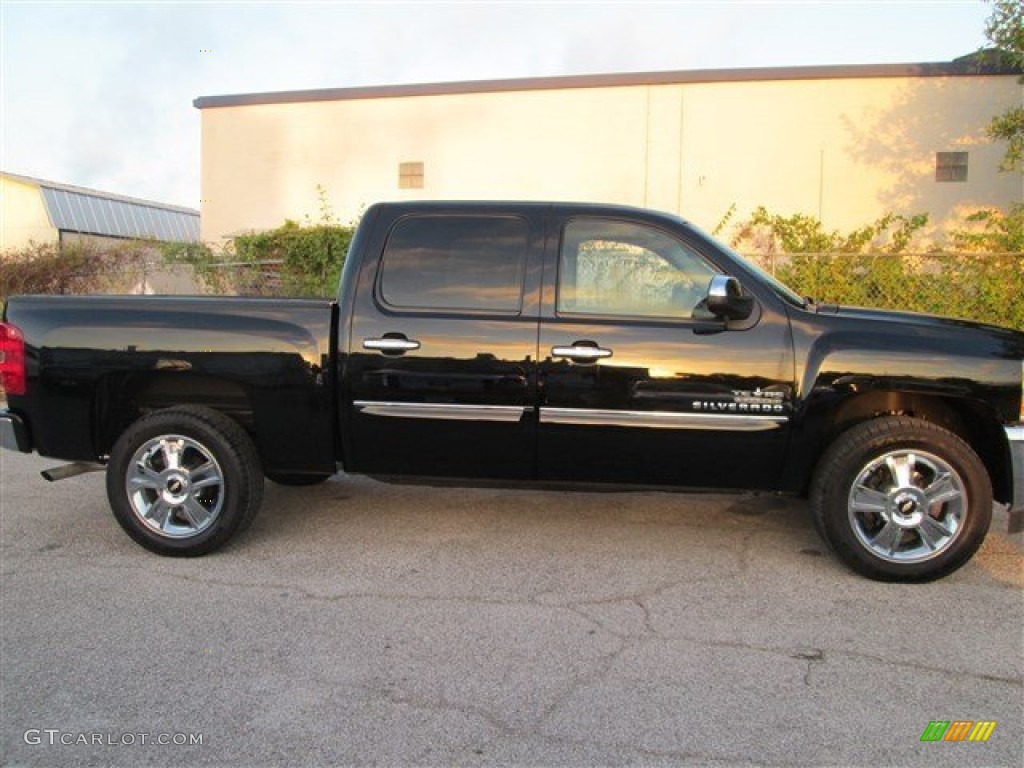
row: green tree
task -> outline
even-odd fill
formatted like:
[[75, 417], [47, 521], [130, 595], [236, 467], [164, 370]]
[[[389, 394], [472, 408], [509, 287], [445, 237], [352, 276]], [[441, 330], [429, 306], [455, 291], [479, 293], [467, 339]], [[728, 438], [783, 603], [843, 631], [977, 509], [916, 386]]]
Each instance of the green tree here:
[[[1024, 4], [1019, 0], [992, 0], [993, 10], [986, 23], [985, 34], [1003, 59], [1012, 66], [1019, 69], [1024, 68]], [[987, 130], [991, 139], [1006, 141], [1008, 145], [1000, 168], [1007, 171], [1024, 170], [1024, 109], [1018, 106], [1010, 108], [1003, 113], [992, 118]], [[1019, 80], [1024, 84], [1024, 75]]]

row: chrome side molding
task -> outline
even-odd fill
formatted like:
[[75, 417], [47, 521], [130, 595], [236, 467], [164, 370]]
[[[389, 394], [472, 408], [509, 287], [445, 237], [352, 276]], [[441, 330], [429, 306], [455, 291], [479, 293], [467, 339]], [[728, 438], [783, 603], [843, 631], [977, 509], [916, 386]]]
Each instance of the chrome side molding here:
[[541, 407], [540, 412], [540, 422], [545, 423], [584, 426], [610, 426], [643, 428], [751, 432], [779, 429], [788, 421], [788, 417], [781, 415], [762, 415], [645, 411], [601, 410]]
[[355, 401], [354, 406], [360, 413], [376, 416], [412, 419], [432, 419], [464, 421], [518, 422], [526, 412], [534, 409], [523, 406], [467, 405], [459, 404], [413, 403], [373, 401]]
[[[767, 431], [780, 428], [790, 420], [784, 415], [700, 413], [653, 411], [629, 411], [542, 407], [539, 411], [539, 423], [584, 426], [606, 426], [641, 428], [749, 432]], [[527, 406], [507, 406], [391, 402], [385, 401], [355, 401], [354, 406], [358, 412], [368, 415], [393, 418], [468, 421], [517, 422], [534, 409]]]

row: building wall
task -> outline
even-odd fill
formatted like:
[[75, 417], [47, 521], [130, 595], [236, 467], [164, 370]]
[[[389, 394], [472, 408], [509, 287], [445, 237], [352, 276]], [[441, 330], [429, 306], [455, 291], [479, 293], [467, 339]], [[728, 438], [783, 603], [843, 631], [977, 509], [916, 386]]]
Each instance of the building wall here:
[[58, 241], [58, 230], [51, 225], [39, 188], [35, 186], [2, 176], [0, 180], [0, 234], [0, 251], [20, 249], [33, 241], [37, 243], [52, 243]]
[[[207, 107], [202, 110], [202, 239], [211, 242], [235, 233], [276, 227], [286, 219], [320, 218], [319, 185], [336, 216], [344, 222], [375, 201], [417, 199], [551, 199], [626, 203], [676, 212], [711, 229], [734, 203], [739, 218], [762, 204], [774, 212], [819, 215], [829, 228], [848, 229], [871, 222], [886, 213], [930, 213], [935, 238], [965, 212], [982, 207], [1005, 207], [1024, 198], [1021, 174], [997, 171], [1004, 147], [988, 142], [983, 129], [992, 115], [1022, 102], [1022, 86], [1009, 76], [863, 78], [697, 83], [435, 95], [236, 106]], [[967, 182], [935, 182], [935, 152], [969, 151]], [[399, 164], [412, 161], [424, 163], [423, 189], [399, 189]]]
[[65, 231], [60, 231], [60, 242], [66, 246], [73, 246], [78, 245], [97, 250], [115, 250], [131, 245], [132, 241], [128, 239], [102, 235]]

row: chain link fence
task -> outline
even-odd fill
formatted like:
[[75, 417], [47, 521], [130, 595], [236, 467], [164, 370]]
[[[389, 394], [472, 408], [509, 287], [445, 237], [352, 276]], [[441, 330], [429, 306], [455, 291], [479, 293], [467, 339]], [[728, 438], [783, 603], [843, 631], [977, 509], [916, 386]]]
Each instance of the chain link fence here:
[[168, 264], [156, 246], [129, 242], [122, 244], [75, 243], [62, 247], [55, 243], [35, 244], [19, 250], [0, 253], [0, 304], [9, 296], [21, 294], [150, 294], [157, 293], [180, 294], [197, 292], [201, 287], [191, 268], [185, 265]]
[[266, 260], [262, 261], [234, 261], [214, 262], [204, 266], [200, 273], [207, 293], [222, 295], [233, 295], [263, 297], [282, 297], [290, 295], [284, 286], [281, 274], [283, 260]]
[[[747, 258], [801, 294], [820, 302], [921, 312], [978, 321], [1024, 330], [1024, 253], [948, 253], [854, 254], [818, 253], [814, 254], [746, 254]], [[106, 252], [87, 250], [71, 258], [48, 251], [0, 261], [0, 298], [17, 293], [141, 292], [271, 296], [287, 296], [288, 288], [282, 277], [282, 260], [248, 261], [226, 261], [208, 265], [201, 273], [193, 274], [190, 267], [166, 264], [151, 252], [134, 250]]]
[[[1024, 330], [1024, 253], [878, 253], [864, 254], [817, 253], [813, 254], [745, 254], [747, 258], [804, 296], [812, 297], [818, 302], [919, 312], [977, 321]], [[213, 265], [221, 291], [245, 295], [278, 296], [285, 293], [280, 275], [281, 260], [255, 262], [229, 262]]]
[[984, 322], [1024, 330], [1024, 253], [947, 253], [853, 254], [820, 253], [816, 254], [747, 254], [746, 257], [804, 296], [809, 296], [820, 302], [921, 312]]

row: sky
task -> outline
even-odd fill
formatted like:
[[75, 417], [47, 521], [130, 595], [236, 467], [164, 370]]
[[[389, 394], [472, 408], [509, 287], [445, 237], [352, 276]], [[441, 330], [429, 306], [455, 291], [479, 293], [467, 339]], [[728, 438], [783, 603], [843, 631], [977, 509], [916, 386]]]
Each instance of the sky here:
[[727, 68], [948, 61], [984, 46], [983, 28], [991, 7], [980, 0], [826, 0], [681, 2], [120, 2], [61, 2], [0, 0], [0, 170], [198, 209], [200, 196], [200, 113], [191, 102], [201, 96], [307, 89], [605, 73]]

